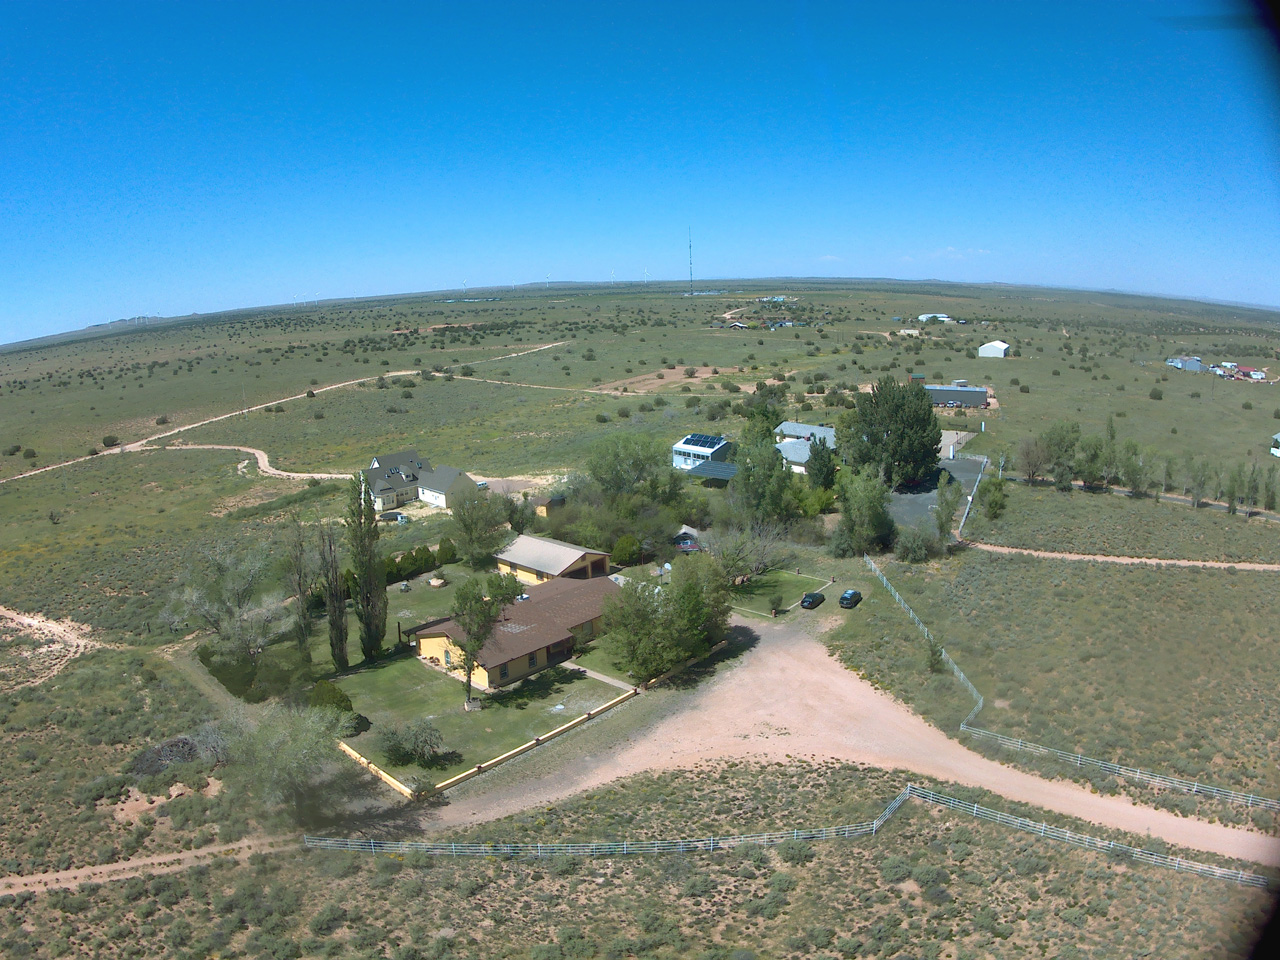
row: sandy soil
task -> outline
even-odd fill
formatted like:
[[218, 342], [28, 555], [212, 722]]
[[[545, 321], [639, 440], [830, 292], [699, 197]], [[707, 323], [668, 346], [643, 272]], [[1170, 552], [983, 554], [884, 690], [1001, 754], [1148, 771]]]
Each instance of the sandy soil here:
[[214, 845], [190, 851], [136, 858], [111, 864], [25, 876], [12, 876], [0, 878], [0, 895], [13, 894], [24, 891], [39, 891], [54, 888], [73, 888], [84, 882], [103, 882], [122, 879], [141, 874], [160, 874], [181, 871], [199, 863], [225, 857], [241, 860], [256, 852], [277, 852], [299, 846], [299, 841], [294, 838], [259, 837], [242, 840], [235, 843]]
[[0, 619], [40, 643], [27, 657], [27, 672], [31, 675], [23, 681], [11, 683], [0, 672], [0, 687], [11, 690], [40, 684], [57, 675], [79, 656], [104, 644], [91, 638], [91, 628], [67, 619], [56, 621], [34, 614], [25, 614], [0, 606]]
[[779, 623], [735, 620], [758, 633], [761, 641], [734, 666], [709, 683], [687, 707], [607, 756], [586, 757], [552, 775], [424, 811], [422, 827], [435, 830], [486, 821], [540, 805], [546, 805], [640, 771], [687, 768], [709, 759], [734, 758], [785, 761], [793, 757], [832, 758], [910, 772], [991, 790], [999, 795], [1140, 836], [1150, 833], [1173, 844], [1280, 867], [1280, 839], [1136, 805], [1123, 797], [1097, 795], [1072, 782], [1046, 780], [1000, 764], [971, 751], [838, 663], [805, 631], [806, 619]]
[[1123, 564], [1139, 564], [1175, 567], [1194, 567], [1269, 572], [1280, 572], [1280, 564], [1252, 562], [1237, 562], [1159, 558], [1073, 553], [1009, 547], [973, 541], [962, 541], [965, 546], [993, 553], [1026, 555], [1044, 559], [1056, 559]]

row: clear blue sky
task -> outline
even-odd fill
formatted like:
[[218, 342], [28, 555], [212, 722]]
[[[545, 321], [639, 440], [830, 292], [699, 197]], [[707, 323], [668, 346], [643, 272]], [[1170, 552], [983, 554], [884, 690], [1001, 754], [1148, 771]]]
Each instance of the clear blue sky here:
[[1280, 89], [1264, 36], [1231, 18], [1242, 8], [1207, 2], [676, 4], [415, 4], [0, 3], [0, 342], [136, 315], [171, 315], [307, 299], [539, 281], [684, 277], [687, 227], [692, 227], [698, 277], [831, 276], [996, 280], [1131, 290], [1280, 304]]

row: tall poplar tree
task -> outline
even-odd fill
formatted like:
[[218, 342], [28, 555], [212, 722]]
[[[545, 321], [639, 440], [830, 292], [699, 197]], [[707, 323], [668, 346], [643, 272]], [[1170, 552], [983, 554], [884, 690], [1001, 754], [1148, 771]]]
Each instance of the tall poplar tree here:
[[358, 473], [351, 479], [346, 523], [348, 545], [350, 550], [355, 587], [353, 601], [357, 618], [360, 624], [360, 643], [365, 661], [374, 661], [380, 655], [386, 630], [387, 607], [385, 563], [378, 552], [377, 545], [380, 534], [371, 491], [362, 474]]
[[339, 537], [332, 521], [326, 520], [321, 527], [319, 536], [320, 582], [325, 602], [331, 656], [336, 669], [341, 673], [349, 668], [348, 641], [348, 628], [345, 605], [345, 582], [340, 560], [338, 544]]

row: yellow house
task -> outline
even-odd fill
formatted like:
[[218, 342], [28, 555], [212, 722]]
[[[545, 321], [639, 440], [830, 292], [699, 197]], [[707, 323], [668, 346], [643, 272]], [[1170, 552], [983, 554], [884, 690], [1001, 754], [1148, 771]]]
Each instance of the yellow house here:
[[[607, 576], [589, 579], [557, 579], [530, 588], [525, 598], [505, 607], [489, 641], [481, 649], [472, 672], [472, 686], [492, 690], [524, 678], [570, 658], [578, 637], [590, 637], [598, 630], [605, 601], [620, 589]], [[428, 622], [411, 628], [406, 633], [416, 640], [419, 657], [433, 667], [462, 676], [464, 661], [461, 644], [466, 635], [453, 620], [447, 618]]]
[[610, 555], [606, 552], [592, 550], [553, 539], [529, 535], [520, 535], [496, 556], [499, 573], [515, 575], [523, 584], [538, 584], [558, 578], [588, 579], [608, 576]]

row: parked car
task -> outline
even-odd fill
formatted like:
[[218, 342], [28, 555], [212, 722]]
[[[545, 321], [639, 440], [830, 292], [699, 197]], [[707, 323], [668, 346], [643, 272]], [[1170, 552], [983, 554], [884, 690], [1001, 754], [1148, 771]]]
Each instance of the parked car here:
[[851, 609], [857, 606], [862, 600], [862, 594], [857, 590], [851, 589], [843, 592], [839, 599], [839, 603], [842, 608]]
[[800, 606], [805, 609], [811, 609], [815, 608], [824, 602], [825, 598], [824, 594], [820, 592], [805, 593], [800, 602]]

